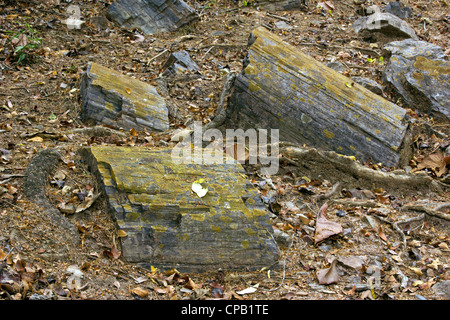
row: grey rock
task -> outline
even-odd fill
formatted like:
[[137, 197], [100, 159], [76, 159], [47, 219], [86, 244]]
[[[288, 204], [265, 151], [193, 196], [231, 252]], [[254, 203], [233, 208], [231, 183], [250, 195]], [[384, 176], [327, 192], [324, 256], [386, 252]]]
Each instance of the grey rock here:
[[375, 94], [382, 95], [383, 91], [383, 87], [375, 81], [362, 77], [352, 77], [352, 80], [361, 85], [367, 89], [375, 93]]
[[277, 229], [275, 229], [274, 232], [274, 236], [276, 241], [280, 247], [284, 248], [288, 248], [290, 247], [292, 243], [292, 239], [291, 238], [288, 234]]
[[392, 54], [384, 71], [383, 77], [383, 81], [390, 86], [400, 95], [407, 107], [408, 107], [446, 119], [450, 119], [450, 63], [444, 60], [445, 54], [442, 48], [423, 41], [414, 41], [410, 39], [401, 41], [395, 41], [387, 44], [384, 49]]
[[446, 299], [450, 299], [450, 280], [446, 280], [437, 283], [432, 286], [432, 290], [438, 295], [440, 296], [444, 296]]
[[406, 7], [399, 1], [395, 1], [397, 2], [392, 2], [386, 5], [383, 10], [388, 13], [392, 14], [400, 18], [401, 19], [407, 19], [411, 17], [412, 15], [412, 10], [410, 7]]
[[118, 23], [123, 27], [128, 28], [137, 28], [146, 34], [154, 34], [164, 32], [171, 32], [186, 24], [198, 19], [196, 12], [182, 0], [117, 0], [109, 6], [107, 12], [110, 18]]
[[257, 0], [256, 3], [261, 7], [267, 10], [280, 11], [291, 11], [296, 10], [303, 9], [307, 7], [307, 3], [306, 0]]
[[378, 225], [376, 221], [372, 216], [368, 215], [364, 215], [362, 219], [364, 223], [366, 223], [369, 227], [374, 228], [378, 228]]
[[370, 289], [370, 286], [367, 284], [357, 283], [353, 283], [355, 284], [349, 284], [344, 287], [345, 290], [349, 290], [353, 288], [354, 286], [356, 292], [360, 292], [365, 291]]
[[364, 259], [362, 257], [356, 256], [350, 255], [352, 256], [346, 256], [338, 257], [338, 262], [345, 266], [349, 268], [358, 270], [361, 269], [364, 263]]
[[191, 72], [200, 70], [199, 66], [192, 60], [187, 51], [183, 51], [175, 52], [171, 54], [166, 62], [161, 69], [164, 69], [162, 76], [172, 76], [182, 74], [187, 71], [191, 71]]
[[326, 64], [326, 66], [336, 71], [341, 73], [347, 69], [342, 63], [338, 62], [330, 62]]
[[291, 26], [285, 22], [283, 21], [278, 21], [274, 23], [277, 28], [283, 30], [287, 30], [292, 29], [292, 26]]
[[50, 295], [42, 295], [35, 293], [33, 293], [29, 298], [29, 300], [51, 300], [52, 298], [52, 296]]
[[392, 38], [408, 38], [417, 39], [415, 31], [410, 27], [408, 23], [402, 20], [396, 16], [389, 13], [374, 12], [374, 14], [360, 18], [354, 22], [353, 27], [357, 33], [361, 33], [364, 37], [376, 33], [380, 33], [385, 36]]
[[386, 44], [382, 49], [390, 55], [399, 55], [407, 59], [413, 59], [418, 56], [422, 56], [432, 60], [444, 60], [446, 57], [444, 50], [440, 47], [436, 45], [423, 41], [411, 39], [407, 39], [400, 41], [393, 41]]

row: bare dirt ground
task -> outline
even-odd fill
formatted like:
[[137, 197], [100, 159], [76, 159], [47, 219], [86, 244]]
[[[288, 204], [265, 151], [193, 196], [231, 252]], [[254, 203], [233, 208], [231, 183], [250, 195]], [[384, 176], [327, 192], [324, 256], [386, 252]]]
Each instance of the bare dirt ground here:
[[[170, 133], [123, 132], [123, 136], [74, 131], [85, 126], [79, 119], [80, 105], [79, 94], [80, 76], [91, 60], [154, 85], [170, 52], [186, 49], [201, 69], [201, 75], [193, 74], [169, 80], [167, 98], [178, 115], [171, 118], [171, 129], [182, 128], [196, 119], [208, 123], [214, 116], [227, 69], [240, 72], [250, 30], [262, 25], [271, 28], [288, 42], [323, 63], [338, 61], [346, 65], [345, 76], [365, 76], [380, 83], [384, 64], [380, 63], [381, 47], [359, 38], [350, 25], [358, 18], [357, 11], [361, 6], [350, 0], [334, 1], [334, 10], [325, 10], [312, 0], [304, 11], [272, 12], [250, 5], [224, 0], [187, 2], [200, 13], [200, 21], [177, 32], [146, 36], [132, 30], [124, 30], [103, 18], [108, 1], [71, 1], [79, 7], [84, 24], [81, 29], [69, 29], [61, 21], [68, 17], [68, 3], [48, 0], [34, 1], [4, 1], [0, 3], [0, 241], [0, 299], [103, 299], [262, 299], [448, 299], [437, 286], [449, 280], [449, 221], [429, 214], [437, 211], [447, 213], [450, 200], [445, 183], [441, 183], [441, 192], [430, 193], [419, 190], [410, 194], [387, 192], [381, 184], [371, 190], [345, 189], [335, 194], [326, 172], [320, 177], [306, 177], [291, 163], [282, 161], [280, 173], [272, 178], [273, 185], [262, 177], [249, 175], [264, 197], [277, 199], [268, 206], [274, 214], [273, 227], [287, 234], [291, 241], [284, 246], [280, 243], [281, 257], [279, 267], [252, 272], [219, 270], [204, 274], [186, 274], [175, 271], [145, 270], [126, 263], [120, 256], [117, 231], [102, 196], [85, 210], [76, 214], [67, 214], [68, 219], [76, 225], [82, 241], [78, 252], [58, 257], [58, 235], [63, 230], [50, 221], [44, 210], [25, 198], [22, 188], [22, 178], [30, 159], [45, 148], [56, 148], [64, 159], [48, 179], [47, 196], [55, 207], [85, 205], [90, 192], [97, 192], [97, 183], [76, 151], [81, 147], [96, 144], [160, 146], [170, 142]], [[421, 1], [402, 1], [413, 10], [413, 17], [408, 21], [421, 39], [448, 49], [449, 45], [448, 1]], [[408, 110], [418, 129], [413, 141], [414, 157], [411, 163], [412, 169], [427, 156], [448, 147], [449, 124], [437, 121], [424, 114]], [[317, 245], [313, 241], [316, 219], [321, 203], [316, 196], [328, 194], [328, 219], [341, 224], [344, 232]], [[42, 45], [28, 52], [22, 64], [11, 53], [11, 38], [24, 33], [42, 39]], [[328, 268], [337, 281], [331, 284], [318, 284], [317, 271]], [[76, 265], [84, 275], [79, 284], [70, 283], [67, 268]], [[274, 24], [277, 20], [291, 24], [291, 29], [279, 30]], [[402, 105], [392, 93], [385, 92], [386, 99]], [[362, 6], [373, 4], [382, 5], [381, 1], [368, 1]], [[428, 170], [426, 174], [436, 179], [436, 171]], [[373, 164], [367, 164], [378, 170], [390, 170]], [[240, 291], [251, 287], [249, 294]]]

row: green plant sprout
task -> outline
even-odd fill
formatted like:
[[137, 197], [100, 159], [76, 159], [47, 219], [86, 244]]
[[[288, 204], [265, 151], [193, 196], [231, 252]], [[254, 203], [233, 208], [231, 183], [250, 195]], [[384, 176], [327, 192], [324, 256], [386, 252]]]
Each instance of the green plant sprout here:
[[40, 33], [29, 24], [25, 23], [26, 28], [19, 31], [5, 31], [11, 35], [9, 42], [14, 46], [13, 57], [18, 60], [15, 62], [19, 65], [23, 62], [31, 62], [37, 58], [36, 50], [42, 46], [42, 38], [37, 35]]

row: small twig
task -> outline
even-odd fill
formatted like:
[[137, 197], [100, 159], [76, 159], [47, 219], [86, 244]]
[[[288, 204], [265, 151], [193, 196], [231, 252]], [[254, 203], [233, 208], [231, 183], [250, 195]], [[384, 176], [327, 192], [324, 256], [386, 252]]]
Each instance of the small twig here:
[[206, 52], [203, 56], [202, 59], [204, 59], [209, 52], [214, 48], [214, 45], [212, 45]]
[[25, 87], [12, 87], [8, 88], [11, 90], [15, 90], [22, 89], [26, 91], [28, 92], [26, 93], [30, 93], [30, 91]]
[[3, 259], [2, 261], [6, 261], [6, 260], [11, 253], [15, 248], [15, 246], [12, 246], [8, 253], [7, 255], [6, 253], [6, 255]]
[[269, 13], [266, 13], [267, 16], [272, 17], [277, 19], [282, 20], [286, 22], [290, 22], [290, 19], [283, 17], [273, 14]]
[[160, 53], [147, 61], [147, 66], [149, 66], [150, 62], [154, 60], [166, 52], [170, 50], [166, 49], [164, 50]]
[[22, 212], [26, 211], [22, 208], [18, 206], [13, 203], [12, 203], [5, 199], [2, 199], [2, 201], [6, 202], [8, 204], [21, 211]]
[[357, 207], [365, 207], [374, 208], [378, 206], [378, 203], [374, 201], [370, 200], [362, 201], [348, 199], [336, 199], [331, 201], [334, 203], [341, 204], [343, 205]]
[[391, 225], [397, 232], [401, 235], [403, 244], [405, 249], [407, 248], [406, 239], [406, 237], [403, 231], [399, 226], [399, 224], [404, 223], [411, 223], [409, 222], [419, 221], [424, 219], [425, 213], [421, 215], [417, 216], [407, 219], [399, 221], [393, 222], [377, 215], [372, 215], [377, 218], [381, 221]]
[[216, 44], [216, 43], [214, 44], [204, 45], [197, 48], [198, 50], [201, 49], [210, 48], [212, 46], [225, 48], [230, 47], [243, 47], [247, 46], [247, 43], [239, 43], [221, 44]]
[[25, 176], [22, 174], [10, 174], [12, 175], [8, 175], [0, 176], [0, 178], [5, 179], [1, 181], [0, 180], [0, 185], [1, 185], [9, 181], [14, 178], [18, 178], [23, 177]]

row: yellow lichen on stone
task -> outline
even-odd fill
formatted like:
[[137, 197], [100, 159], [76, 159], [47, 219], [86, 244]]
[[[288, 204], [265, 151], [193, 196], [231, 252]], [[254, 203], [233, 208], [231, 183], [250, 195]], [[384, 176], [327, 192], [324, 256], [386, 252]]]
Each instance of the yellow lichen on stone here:
[[323, 130], [323, 131], [327, 137], [328, 138], [332, 139], [335, 136], [334, 133], [333, 133], [326, 129]]
[[432, 76], [435, 77], [439, 75], [446, 75], [450, 74], [450, 67], [442, 66], [443, 62], [438, 60], [430, 60], [422, 56], [417, 56], [415, 64], [414, 62], [414, 67], [420, 70], [427, 72]]
[[249, 90], [252, 92], [256, 92], [260, 90], [261, 90], [260, 86], [256, 83], [252, 81], [249, 84]]
[[158, 225], [154, 225], [150, 227], [156, 232], [166, 232], [168, 228], [167, 226]]
[[[172, 259], [173, 252], [183, 252], [183, 263], [198, 263], [198, 256], [206, 255], [216, 262], [217, 256], [211, 258], [207, 252], [199, 254], [198, 248], [203, 248], [207, 251], [214, 247], [213, 251], [224, 246], [225, 250], [221, 251], [226, 259], [236, 264], [228, 251], [238, 253], [260, 241], [259, 237], [264, 236], [264, 242], [271, 240], [268, 228], [271, 224], [263, 204], [254, 200], [258, 196], [256, 189], [252, 189], [241, 165], [235, 164], [212, 165], [172, 163], [171, 149], [155, 149], [135, 147], [92, 146], [84, 149], [89, 151], [96, 163], [102, 167], [102, 179], [111, 179], [115, 188], [106, 188], [110, 207], [113, 209], [119, 225], [127, 232], [128, 236], [120, 239], [123, 247], [134, 248], [142, 244], [143, 251], [124, 251], [124, 258], [139, 262], [144, 257], [153, 257], [158, 260], [163, 259]], [[192, 182], [204, 179], [205, 186], [209, 192], [201, 198], [191, 190]], [[206, 263], [207, 257], [200, 262]], [[222, 261], [218, 264], [228, 263]]]
[[205, 217], [205, 215], [203, 214], [191, 214], [189, 215], [192, 220], [200, 221], [204, 221]]

